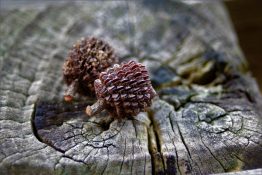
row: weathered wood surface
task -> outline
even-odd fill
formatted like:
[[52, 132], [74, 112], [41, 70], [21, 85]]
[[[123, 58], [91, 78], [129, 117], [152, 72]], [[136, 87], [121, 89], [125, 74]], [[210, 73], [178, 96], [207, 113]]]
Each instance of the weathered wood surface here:
[[[240, 50], [223, 5], [219, 3], [192, 4], [170, 1], [153, 5], [147, 2], [137, 1], [90, 1], [74, 3], [61, 3], [48, 6], [42, 3], [2, 8], [0, 18], [0, 38], [1, 42], [0, 79], [0, 170], [1, 174], [196, 174], [205, 174], [257, 169], [241, 173], [257, 174], [261, 172], [262, 162], [262, 148], [261, 105], [262, 99], [255, 82], [248, 72], [247, 65]], [[74, 105], [61, 103], [64, 89], [61, 73], [61, 66], [71, 45], [79, 38], [92, 35], [102, 37], [113, 45], [120, 56], [125, 60], [135, 57], [146, 65], [150, 72], [154, 86], [160, 97], [155, 100], [149, 112], [140, 114], [132, 120], [115, 121], [105, 113], [90, 119], [86, 118], [82, 110], [86, 104], [90, 104], [94, 99], [81, 99]], [[46, 101], [49, 103], [36, 103], [39, 101]]]

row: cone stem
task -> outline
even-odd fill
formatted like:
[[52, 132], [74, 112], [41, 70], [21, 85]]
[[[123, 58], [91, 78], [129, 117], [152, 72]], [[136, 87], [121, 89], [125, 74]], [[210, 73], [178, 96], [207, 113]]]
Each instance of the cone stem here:
[[91, 106], [87, 106], [86, 109], [86, 114], [90, 117], [99, 113], [105, 109], [104, 106], [104, 102], [100, 100], [99, 100]]
[[77, 80], [73, 81], [70, 85], [69, 87], [68, 85], [68, 87], [64, 94], [64, 100], [67, 101], [71, 101], [73, 100], [73, 96], [74, 96], [77, 90], [78, 86], [79, 85]]

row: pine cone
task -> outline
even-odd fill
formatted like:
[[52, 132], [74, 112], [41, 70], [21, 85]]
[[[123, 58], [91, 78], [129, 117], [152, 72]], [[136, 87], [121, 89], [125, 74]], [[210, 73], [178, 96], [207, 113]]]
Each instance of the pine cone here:
[[108, 71], [100, 73], [99, 79], [95, 80], [94, 84], [96, 93], [98, 100], [97, 104], [92, 106], [88, 106], [86, 112], [88, 115], [92, 115], [100, 111], [105, 108], [110, 112], [112, 116], [119, 118], [134, 116], [138, 114], [139, 112], [144, 111], [151, 105], [151, 100], [157, 95], [151, 84], [148, 73], [144, 65], [141, 64], [134, 61], [128, 61], [130, 62], [119, 65], [114, 65], [114, 67], [107, 70]]
[[85, 95], [95, 94], [93, 83], [99, 76], [100, 72], [105, 71], [109, 67], [118, 62], [117, 58], [112, 47], [107, 43], [99, 39], [93, 37], [91, 38], [84, 38], [77, 42], [69, 52], [68, 57], [63, 66], [63, 71], [64, 79], [66, 83], [69, 87], [64, 96], [72, 97], [75, 92]]

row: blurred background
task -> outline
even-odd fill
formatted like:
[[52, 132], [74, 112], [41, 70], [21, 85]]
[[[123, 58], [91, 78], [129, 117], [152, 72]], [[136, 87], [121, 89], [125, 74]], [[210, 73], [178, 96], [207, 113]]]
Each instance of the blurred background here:
[[[259, 60], [262, 59], [262, 53], [261, 48], [262, 44], [260, 42], [262, 39], [262, 0], [224, 0], [226, 8], [227, 8], [233, 24], [238, 37], [240, 46], [245, 56], [248, 61], [250, 69], [253, 75], [257, 80], [262, 93], [262, 61]], [[23, 4], [26, 0], [0, 0], [0, 9], [7, 4], [9, 6]], [[211, 3], [217, 0], [183, 0], [193, 2], [202, 1]], [[48, 3], [58, 3], [67, 1], [71, 0], [48, 0]], [[34, 4], [41, 3], [41, 0], [33, 0]], [[28, 4], [29, 6], [32, 4]], [[82, 0], [77, 0], [80, 1]]]
[[239, 40], [240, 46], [248, 62], [253, 75], [257, 80], [259, 84], [260, 90], [262, 93], [262, 59], [262, 44], [261, 45], [262, 38], [262, 0], [230, 0], [224, 2], [227, 8]]

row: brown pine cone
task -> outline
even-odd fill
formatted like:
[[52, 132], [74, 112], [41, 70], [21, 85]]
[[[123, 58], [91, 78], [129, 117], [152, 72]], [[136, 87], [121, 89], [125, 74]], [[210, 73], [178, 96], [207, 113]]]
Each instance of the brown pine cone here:
[[108, 68], [112, 66], [113, 64], [118, 62], [118, 58], [116, 56], [112, 47], [108, 43], [96, 38], [92, 37], [90, 38], [84, 38], [77, 42], [69, 52], [68, 56], [63, 66], [63, 71], [64, 79], [66, 83], [69, 87], [65, 93], [65, 100], [70, 101], [75, 93], [79, 93], [83, 95], [91, 95], [95, 93], [93, 84], [95, 80], [99, 77], [100, 72], [104, 71]]
[[144, 111], [151, 105], [151, 100], [157, 95], [151, 84], [148, 73], [144, 65], [141, 64], [134, 61], [128, 61], [130, 62], [119, 65], [117, 64], [112, 68], [106, 70], [108, 71], [100, 73], [99, 79], [95, 80], [94, 84], [97, 98], [98, 98], [98, 102], [92, 106], [88, 106], [86, 112], [89, 116], [93, 115], [97, 113], [103, 109], [107, 109], [113, 117], [120, 118], [134, 116], [138, 114], [139, 112]]

